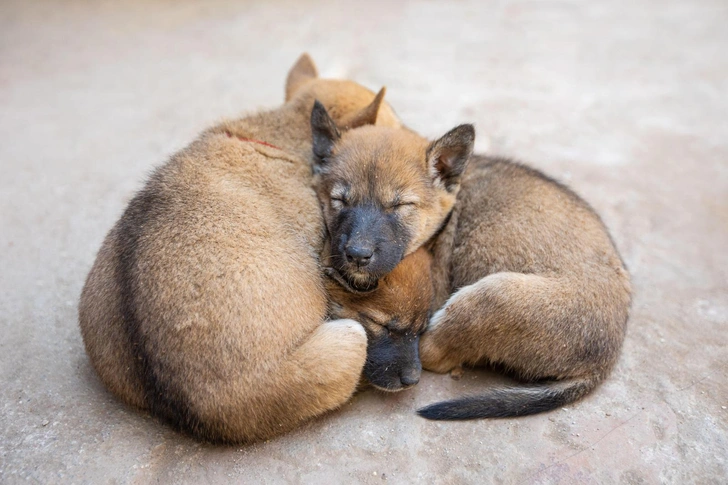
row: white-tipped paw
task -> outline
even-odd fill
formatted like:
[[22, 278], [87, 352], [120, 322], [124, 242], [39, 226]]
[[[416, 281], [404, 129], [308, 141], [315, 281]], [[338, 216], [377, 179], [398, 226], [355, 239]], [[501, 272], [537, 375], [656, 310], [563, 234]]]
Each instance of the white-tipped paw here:
[[434, 330], [442, 321], [445, 317], [447, 304], [436, 312], [434, 314], [430, 319], [426, 328], [426, 332], [430, 332]]
[[431, 318], [426, 329], [427, 332], [435, 330], [445, 319], [452, 306], [465, 304], [465, 300], [476, 294], [479, 290], [479, 282], [476, 283], [463, 287], [451, 295], [442, 308], [437, 311]]
[[352, 333], [360, 335], [366, 339], [366, 332], [363, 326], [358, 322], [354, 320], [350, 319], [340, 319], [336, 320], [332, 320], [323, 324], [336, 331], [341, 331], [345, 333]]

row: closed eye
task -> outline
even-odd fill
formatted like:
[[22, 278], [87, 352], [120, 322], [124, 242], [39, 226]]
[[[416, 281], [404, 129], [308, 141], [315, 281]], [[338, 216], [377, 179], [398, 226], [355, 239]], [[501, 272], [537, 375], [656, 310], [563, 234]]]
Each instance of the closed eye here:
[[391, 211], [392, 210], [396, 210], [415, 207], [418, 203], [411, 201], [397, 201], [389, 205], [387, 209]]
[[331, 200], [331, 203], [332, 207], [336, 208], [340, 208], [344, 207], [348, 205], [348, 200], [343, 196], [332, 196], [330, 200]]
[[397, 193], [392, 201], [389, 205], [389, 209], [398, 209], [408, 207], [416, 206], [420, 201], [419, 197], [418, 197], [413, 194], [409, 193]]
[[333, 186], [333, 187], [330, 193], [330, 199], [333, 206], [342, 207], [348, 205], [349, 201], [349, 188], [345, 185], [337, 184]]
[[359, 314], [360, 318], [363, 318], [374, 324], [389, 330], [389, 325], [392, 323], [396, 323], [396, 320], [392, 320], [382, 321], [375, 318], [371, 315], [367, 313], [361, 312]]

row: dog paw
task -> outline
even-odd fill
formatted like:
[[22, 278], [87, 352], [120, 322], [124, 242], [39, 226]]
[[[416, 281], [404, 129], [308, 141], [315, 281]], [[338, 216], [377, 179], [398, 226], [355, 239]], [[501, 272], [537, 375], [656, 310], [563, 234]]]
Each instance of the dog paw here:
[[443, 374], [448, 372], [459, 364], [449, 359], [445, 350], [438, 345], [438, 339], [431, 334], [425, 333], [420, 337], [420, 357], [423, 368], [430, 371]]
[[464, 370], [462, 366], [457, 366], [450, 371], [450, 375], [451, 379], [456, 380], [456, 381], [461, 379], [462, 378], [464, 374]]
[[351, 335], [358, 337], [363, 337], [366, 341], [366, 332], [363, 326], [357, 321], [350, 319], [339, 319], [337, 320], [332, 320], [324, 323], [328, 330], [335, 332], [341, 332], [342, 334]]
[[476, 283], [463, 287], [451, 295], [445, 303], [431, 318], [427, 327], [426, 332], [431, 332], [439, 328], [448, 320], [452, 321], [458, 319], [458, 314], [462, 319], [463, 310], [466, 310], [474, 304], [477, 300], [477, 296], [482, 290], [482, 282], [476, 282]]
[[426, 328], [425, 332], [431, 332], [435, 330], [445, 318], [446, 314], [447, 305], [444, 306], [434, 314], [430, 319]]

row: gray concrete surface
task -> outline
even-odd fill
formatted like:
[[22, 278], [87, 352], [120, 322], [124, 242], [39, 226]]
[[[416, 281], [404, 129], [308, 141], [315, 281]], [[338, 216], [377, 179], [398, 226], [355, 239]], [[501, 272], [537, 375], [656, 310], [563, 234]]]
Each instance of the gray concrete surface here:
[[[725, 1], [499, 1], [323, 3], [274, 1], [258, 4], [243, 2], [3, 2], [0, 6], [0, 262], [0, 482], [75, 483], [637, 483], [727, 483], [728, 467], [728, 92], [728, 6]], [[102, 238], [151, 169], [218, 118], [281, 103], [286, 70], [303, 50], [311, 52], [324, 74], [351, 77], [375, 89], [386, 83], [389, 100], [408, 124], [431, 137], [459, 122], [476, 121], [479, 150], [519, 157], [572, 185], [602, 214], [634, 276], [635, 300], [623, 356], [611, 379], [583, 402], [548, 414], [519, 419], [457, 423], [431, 423], [414, 416], [415, 407], [484, 386], [499, 377], [471, 370], [460, 382], [427, 373], [415, 390], [391, 396], [366, 391], [340, 410], [279, 439], [246, 447], [216, 447], [197, 443], [120, 404], [102, 388], [85, 356], [77, 326], [77, 299]]]

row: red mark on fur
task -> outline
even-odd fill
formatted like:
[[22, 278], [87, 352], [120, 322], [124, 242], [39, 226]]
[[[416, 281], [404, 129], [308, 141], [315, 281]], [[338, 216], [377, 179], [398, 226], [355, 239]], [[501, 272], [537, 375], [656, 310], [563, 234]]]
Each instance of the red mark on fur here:
[[230, 132], [226, 132], [227, 136], [232, 138], [233, 137], [234, 137], [241, 141], [245, 142], [249, 142], [261, 144], [272, 148], [279, 149], [281, 149], [280, 148], [264, 141], [248, 138], [236, 135], [234, 135]]

